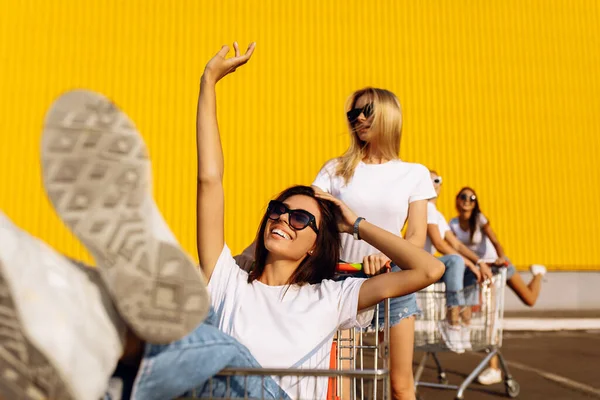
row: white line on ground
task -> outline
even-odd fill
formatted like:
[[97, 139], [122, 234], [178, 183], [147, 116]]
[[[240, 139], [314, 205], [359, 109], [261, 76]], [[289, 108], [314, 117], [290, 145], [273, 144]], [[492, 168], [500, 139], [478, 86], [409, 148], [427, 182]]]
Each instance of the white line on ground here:
[[563, 385], [570, 388], [592, 395], [595, 397], [600, 398], [600, 389], [595, 388], [591, 386], [572, 380], [568, 378], [545, 371], [516, 362], [506, 360], [506, 364], [510, 367], [519, 369], [524, 370], [535, 373], [547, 379]]
[[600, 318], [505, 318], [503, 322], [503, 329], [507, 331], [548, 331], [571, 330], [595, 330], [600, 329]]

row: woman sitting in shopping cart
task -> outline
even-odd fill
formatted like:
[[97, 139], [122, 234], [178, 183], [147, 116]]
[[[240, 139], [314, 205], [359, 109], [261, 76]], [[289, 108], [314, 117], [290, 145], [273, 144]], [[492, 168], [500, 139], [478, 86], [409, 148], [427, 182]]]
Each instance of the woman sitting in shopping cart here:
[[[245, 55], [241, 55], [235, 43], [235, 57], [228, 59], [224, 58], [229, 50], [226, 46], [207, 64], [202, 80], [199, 99], [197, 135], [198, 145], [198, 252], [202, 268], [209, 280], [209, 287], [220, 328], [244, 344], [263, 367], [280, 368], [328, 368], [332, 339], [338, 328], [369, 324], [371, 315], [360, 315], [361, 311], [367, 310], [386, 298], [395, 297], [414, 292], [438, 280], [444, 272], [443, 264], [421, 249], [355, 215], [344, 203], [329, 194], [315, 191], [309, 187], [294, 187], [286, 190], [270, 202], [259, 228], [256, 240], [255, 266], [249, 274], [237, 266], [224, 240], [223, 156], [217, 124], [215, 84], [224, 77], [249, 60], [253, 47]], [[352, 278], [341, 282], [332, 280], [339, 258], [340, 230], [373, 245], [389, 256], [403, 271], [367, 279]], [[289, 378], [281, 381], [283, 388], [291, 397], [312, 398], [325, 398], [327, 380]], [[277, 168], [288, 166], [272, 165]]]
[[476, 294], [477, 289], [474, 285], [492, 277], [492, 272], [487, 264], [483, 262], [476, 254], [456, 238], [442, 213], [437, 210], [436, 203], [442, 189], [442, 178], [436, 171], [430, 170], [430, 175], [437, 197], [430, 199], [427, 206], [427, 238], [425, 250], [433, 254], [437, 252], [443, 254], [439, 259], [447, 267], [442, 280], [446, 286], [446, 302], [448, 309], [446, 316], [446, 321], [440, 321], [438, 325], [442, 337], [449, 349], [460, 354], [471, 349], [470, 334], [471, 308], [464, 306], [477, 305]]
[[[498, 272], [500, 268], [507, 268], [507, 284], [525, 305], [533, 307], [539, 295], [543, 276], [546, 272], [546, 268], [541, 265], [531, 265], [530, 270], [533, 277], [527, 285], [507, 257], [501, 245], [488, 220], [481, 211], [478, 197], [473, 189], [469, 187], [463, 187], [456, 196], [456, 209], [459, 215], [450, 221], [449, 226], [458, 240], [466, 246], [458, 248], [462, 255], [474, 261], [473, 252], [478, 258], [477, 263], [490, 263], [494, 272]], [[482, 372], [477, 379], [480, 383], [486, 385], [501, 382], [502, 378], [497, 359], [493, 358], [491, 363], [491, 367]]]

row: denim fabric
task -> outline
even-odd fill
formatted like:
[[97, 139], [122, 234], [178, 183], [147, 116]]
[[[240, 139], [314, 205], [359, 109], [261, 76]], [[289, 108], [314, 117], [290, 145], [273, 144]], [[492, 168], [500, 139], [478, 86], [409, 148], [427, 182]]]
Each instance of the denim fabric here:
[[170, 399], [185, 395], [198, 397], [235, 398], [261, 398], [272, 399], [289, 398], [271, 377], [246, 377], [241, 376], [223, 377], [216, 377], [209, 382], [211, 378], [224, 368], [244, 368], [261, 367], [246, 348], [232, 337], [224, 333], [214, 326], [214, 314], [211, 309], [211, 313], [205, 322], [198, 326], [192, 333], [180, 340], [166, 345], [147, 344], [133, 390], [132, 400], [159, 400]]
[[[392, 327], [398, 324], [404, 319], [421, 313], [421, 311], [418, 307], [416, 293], [412, 293], [407, 295], [395, 298], [390, 298], [389, 314], [390, 318], [389, 325]], [[371, 325], [371, 328], [375, 328], [375, 318], [378, 318], [377, 327], [380, 331], [384, 329], [384, 301], [378, 304], [377, 308], [379, 312], [375, 314], [374, 319]], [[398, 266], [392, 263], [392, 272], [396, 272], [401, 270]]]
[[502, 267], [492, 266], [492, 272], [495, 274], [499, 273], [499, 272], [502, 268], [506, 268], [507, 272], [506, 273], [506, 277], [507, 281], [511, 279], [512, 276], [516, 273], [516, 269], [513, 264], [509, 261], [509, 265], [505, 267]]
[[[420, 314], [421, 312], [417, 305], [416, 293], [412, 293], [407, 295], [395, 298], [390, 298], [390, 306], [389, 310], [390, 320], [390, 327], [391, 327], [397, 324], [403, 319], [411, 316]], [[385, 300], [377, 304], [377, 311], [374, 315], [371, 325], [368, 329], [374, 329], [383, 330], [384, 328], [385, 317], [384, 308]], [[368, 276], [362, 271], [353, 274], [341, 274], [336, 276], [335, 280], [343, 280], [349, 277], [368, 278]], [[392, 263], [391, 271], [396, 272], [401, 270], [399, 267]]]
[[446, 292], [446, 303], [448, 307], [455, 306], [465, 306], [465, 294], [463, 290], [464, 284], [465, 271], [466, 267], [463, 258], [454, 254], [448, 254], [450, 255], [445, 255], [438, 258], [445, 266], [445, 271], [440, 281], [445, 282]]

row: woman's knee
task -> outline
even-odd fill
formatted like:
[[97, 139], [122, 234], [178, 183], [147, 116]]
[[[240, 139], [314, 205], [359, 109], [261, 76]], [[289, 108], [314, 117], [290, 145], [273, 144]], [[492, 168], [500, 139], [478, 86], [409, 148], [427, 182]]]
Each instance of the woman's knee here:
[[414, 381], [411, 373], [405, 374], [396, 374], [392, 373], [391, 380], [392, 398], [395, 399], [407, 400], [411, 400], [415, 398], [414, 385]]
[[444, 256], [444, 263], [446, 267], [447, 270], [451, 268], [456, 268], [461, 269], [461, 267], [464, 271], [465, 266], [464, 259], [460, 256], [455, 254], [452, 254]]

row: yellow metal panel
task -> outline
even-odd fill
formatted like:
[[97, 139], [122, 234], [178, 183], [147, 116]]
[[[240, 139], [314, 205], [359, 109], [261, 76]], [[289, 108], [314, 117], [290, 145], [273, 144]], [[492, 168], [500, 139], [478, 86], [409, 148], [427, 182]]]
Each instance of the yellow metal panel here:
[[353, 90], [370, 84], [395, 91], [403, 103], [405, 126], [401, 154], [404, 160], [419, 162], [438, 170], [446, 182], [439, 206], [448, 218], [453, 217], [453, 195], [466, 183], [477, 189], [483, 209], [515, 264], [544, 263], [555, 269], [599, 269], [600, 263], [595, 241], [600, 220], [600, 190], [598, 175], [600, 140], [600, 75], [600, 3], [594, 0], [518, 0], [401, 2], [393, 1], [222, 1], [218, 3], [193, 0], [107, 0], [100, 2], [30, 0], [5, 3], [0, 18], [0, 208], [18, 224], [66, 254], [90, 260], [52, 211], [41, 189], [38, 142], [45, 110], [56, 96], [67, 89], [83, 87], [99, 91], [114, 99], [135, 121], [150, 146], [155, 178], [154, 191], [159, 206], [186, 250], [195, 255], [195, 149], [194, 122], [198, 82], [205, 61], [224, 43], [258, 41], [257, 51], [252, 62], [219, 85], [219, 114], [226, 157], [226, 239], [235, 252], [251, 240], [268, 198], [295, 182], [309, 184], [324, 161], [342, 152], [347, 144], [343, 104]]

